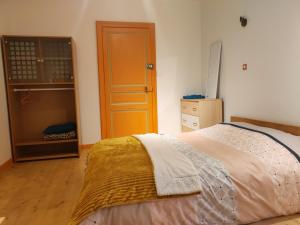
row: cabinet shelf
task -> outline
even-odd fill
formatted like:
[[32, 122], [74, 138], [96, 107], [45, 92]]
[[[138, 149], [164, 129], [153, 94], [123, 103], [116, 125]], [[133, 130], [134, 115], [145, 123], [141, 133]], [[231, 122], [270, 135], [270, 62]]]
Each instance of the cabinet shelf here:
[[23, 162], [28, 161], [43, 160], [51, 159], [66, 158], [72, 158], [77, 157], [80, 155], [77, 153], [57, 153], [55, 154], [44, 155], [28, 156], [21, 156], [16, 159], [16, 162]]
[[72, 60], [72, 58], [66, 57], [45, 57], [42, 59], [47, 60]]
[[49, 91], [74, 91], [74, 90], [73, 86], [72, 88], [61, 88], [55, 87], [57, 88], [16, 88], [12, 90], [15, 92], [34, 92]]
[[74, 85], [74, 82], [42, 82], [38, 83], [10, 83], [7, 85], [12, 86], [29, 86], [38, 85], [36, 86], [41, 85]]
[[54, 144], [69, 143], [78, 142], [78, 139], [69, 139], [67, 140], [34, 140], [28, 141], [18, 142], [14, 145], [19, 146], [25, 146], [42, 145], [49, 145]]

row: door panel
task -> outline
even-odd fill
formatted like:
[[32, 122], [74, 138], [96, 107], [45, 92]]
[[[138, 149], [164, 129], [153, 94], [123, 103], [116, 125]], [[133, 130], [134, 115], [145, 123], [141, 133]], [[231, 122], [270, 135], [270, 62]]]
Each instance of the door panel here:
[[[149, 119], [148, 110], [144, 110], [140, 111], [136, 110], [129, 111], [116, 110], [111, 112], [111, 136], [114, 137], [118, 137], [125, 136], [131, 134], [136, 134], [145, 133], [145, 131], [149, 130], [148, 123], [149, 125]], [[122, 126], [119, 125], [122, 124]]]
[[119, 23], [97, 22], [97, 29], [98, 48], [99, 62], [99, 74], [101, 97], [100, 95], [101, 113], [101, 125], [102, 137], [107, 138], [124, 136], [128, 135], [152, 132], [157, 132], [156, 103], [156, 78], [155, 69], [149, 70], [146, 65], [155, 63], [154, 26], [151, 24]]
[[111, 104], [133, 104], [131, 103], [138, 104], [146, 104], [148, 100], [148, 97], [147, 93], [135, 92], [130, 93], [128, 92], [126, 93], [125, 91], [124, 93], [120, 92], [115, 92], [111, 94]]
[[113, 29], [105, 29], [104, 32], [106, 34], [105, 41], [106, 43], [109, 42], [108, 51], [108, 62], [111, 69], [110, 73], [112, 85], [112, 87], [124, 86], [128, 86], [136, 85], [143, 86], [147, 85], [147, 71], [145, 70], [145, 66], [148, 60], [147, 49], [149, 48], [148, 43], [148, 37], [149, 35], [147, 31], [134, 29], [124, 29], [117, 31], [117, 29]]

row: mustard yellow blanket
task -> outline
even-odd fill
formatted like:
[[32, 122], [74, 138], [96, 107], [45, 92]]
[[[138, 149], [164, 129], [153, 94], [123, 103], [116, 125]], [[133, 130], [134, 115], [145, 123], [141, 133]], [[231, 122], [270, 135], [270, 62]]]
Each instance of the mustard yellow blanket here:
[[79, 201], [75, 209], [70, 222], [69, 225], [77, 225], [86, 217], [97, 209], [102, 208], [120, 205], [147, 201], [162, 198], [157, 196], [151, 160], [142, 144], [135, 137], [121, 137], [123, 138], [110, 139], [104, 140], [93, 146], [88, 156], [88, 163], [86, 171], [85, 180], [80, 196]]

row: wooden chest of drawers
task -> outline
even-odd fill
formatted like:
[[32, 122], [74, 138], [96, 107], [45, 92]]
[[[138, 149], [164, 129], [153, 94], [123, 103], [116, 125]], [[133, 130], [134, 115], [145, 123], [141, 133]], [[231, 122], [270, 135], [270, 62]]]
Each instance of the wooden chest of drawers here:
[[223, 122], [223, 104], [221, 99], [209, 99], [193, 100], [189, 100], [181, 99], [181, 118], [182, 131], [185, 132], [194, 130], [204, 128]]

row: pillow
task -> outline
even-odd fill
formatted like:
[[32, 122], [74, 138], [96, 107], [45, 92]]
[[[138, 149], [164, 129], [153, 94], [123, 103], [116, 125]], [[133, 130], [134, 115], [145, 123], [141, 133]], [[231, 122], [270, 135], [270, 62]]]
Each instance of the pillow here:
[[243, 122], [232, 122], [232, 124], [234, 124], [248, 128], [260, 131], [268, 134], [279, 140], [281, 142], [285, 144], [285, 145], [289, 147], [293, 150], [299, 155], [300, 155], [300, 136], [296, 136], [282, 131], [270, 128], [258, 126], [251, 124]]

